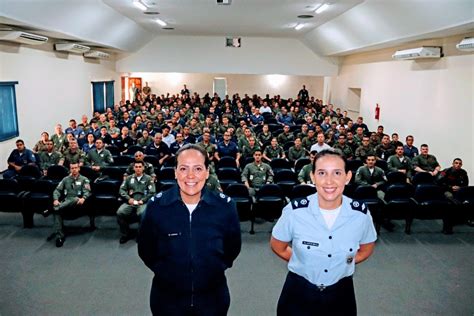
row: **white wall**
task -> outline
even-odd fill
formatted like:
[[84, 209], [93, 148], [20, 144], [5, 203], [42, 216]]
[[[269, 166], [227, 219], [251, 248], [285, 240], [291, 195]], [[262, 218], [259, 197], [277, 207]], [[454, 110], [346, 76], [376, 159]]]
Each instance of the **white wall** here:
[[[32, 48], [15, 44], [0, 43], [0, 81], [18, 81], [19, 83], [16, 87], [17, 107], [20, 136], [25, 142], [27, 147], [32, 148], [39, 139], [42, 131], [47, 131], [51, 134], [54, 130], [54, 124], [60, 123], [67, 128], [69, 119], [74, 118], [79, 121], [82, 115], [86, 114], [90, 117], [92, 113], [92, 103], [91, 80], [115, 80], [115, 99], [118, 103], [120, 96], [120, 84], [119, 77], [115, 70], [115, 61], [97, 61], [84, 58], [78, 55], [54, 52], [52, 46], [44, 45], [39, 48]], [[6, 161], [11, 150], [15, 148], [15, 138], [0, 143], [0, 170], [5, 169], [7, 165]]]
[[135, 54], [119, 56], [116, 69], [120, 72], [171, 72], [194, 73], [262, 74], [275, 74], [321, 76], [332, 76], [337, 74], [338, 66], [330, 61], [322, 58], [314, 53], [297, 39], [279, 38], [262, 38], [248, 37], [242, 38], [242, 47], [238, 48], [225, 47], [225, 37], [199, 36], [158, 36]]
[[[454, 157], [461, 157], [464, 162], [464, 168], [468, 171], [472, 185], [474, 181], [474, 172], [473, 127], [474, 115], [473, 111], [474, 99], [474, 54], [460, 53], [453, 48], [464, 36], [457, 36], [433, 41], [431, 43], [443, 46], [446, 57], [437, 60], [393, 61], [389, 57], [397, 48], [383, 50], [371, 53], [349, 56], [344, 60], [339, 75], [333, 78], [330, 87], [331, 102], [343, 106], [347, 101], [349, 88], [361, 88], [361, 114], [371, 130], [376, 129], [377, 125], [384, 125], [386, 133], [398, 132], [403, 141], [408, 134], [413, 134], [417, 147], [426, 142], [430, 147], [430, 152], [436, 156], [443, 168], [450, 167]], [[376, 102], [381, 106], [381, 117], [378, 123], [374, 118]], [[415, 43], [409, 46], [429, 43]]]
[[316, 98], [322, 98], [324, 78], [315, 76], [298, 76], [276, 75], [246, 75], [224, 74], [201, 74], [179, 73], [131, 73], [130, 76], [135, 77], [141, 77], [144, 85], [146, 81], [152, 89], [152, 93], [158, 94], [175, 93], [179, 93], [185, 83], [191, 93], [196, 92], [203, 96], [206, 92], [213, 93], [213, 79], [216, 77], [226, 78], [227, 82], [227, 88], [229, 96], [233, 94], [238, 93], [242, 96], [246, 93], [250, 95], [257, 94], [264, 97], [267, 93], [272, 96], [278, 94], [283, 98], [296, 97], [303, 84], [304, 84], [310, 93], [310, 95]]

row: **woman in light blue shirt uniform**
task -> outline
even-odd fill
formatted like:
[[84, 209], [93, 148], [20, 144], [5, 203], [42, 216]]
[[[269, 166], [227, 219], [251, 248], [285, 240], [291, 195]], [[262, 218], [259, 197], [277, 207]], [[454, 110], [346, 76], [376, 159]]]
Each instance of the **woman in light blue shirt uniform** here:
[[270, 244], [273, 251], [288, 263], [289, 272], [278, 303], [277, 315], [356, 315], [357, 313], [352, 277], [356, 264], [365, 260], [373, 253], [376, 237], [376, 233], [370, 213], [365, 204], [343, 196], [344, 187], [350, 181], [352, 174], [348, 171], [345, 158], [340, 154], [332, 150], [322, 150], [314, 159], [311, 177], [317, 189], [317, 193], [304, 198], [295, 199], [283, 209], [283, 213], [273, 230]]

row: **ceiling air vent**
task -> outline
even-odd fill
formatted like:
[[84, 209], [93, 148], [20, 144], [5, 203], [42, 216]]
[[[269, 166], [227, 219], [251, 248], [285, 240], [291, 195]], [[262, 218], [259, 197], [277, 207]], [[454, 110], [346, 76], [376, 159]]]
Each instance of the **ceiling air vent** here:
[[58, 51], [65, 51], [73, 53], [83, 54], [89, 51], [90, 49], [90, 47], [74, 43], [61, 43], [59, 44], [55, 44], [55, 49]]
[[48, 41], [48, 37], [43, 36], [25, 32], [23, 31], [10, 30], [12, 29], [8, 30], [0, 30], [0, 40], [6, 41], [10, 41], [31, 45], [39, 45], [47, 42]]

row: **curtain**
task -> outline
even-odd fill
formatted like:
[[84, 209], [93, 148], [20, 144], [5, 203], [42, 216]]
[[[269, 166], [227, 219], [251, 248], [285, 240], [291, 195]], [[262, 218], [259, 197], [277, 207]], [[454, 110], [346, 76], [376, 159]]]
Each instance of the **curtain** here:
[[18, 122], [17, 113], [16, 103], [15, 86], [19, 82], [0, 82], [0, 141], [7, 140], [19, 136]]
[[109, 108], [113, 108], [114, 104], [114, 81], [107, 81], [106, 83], [105, 81], [105, 85], [106, 95], [105, 93], [106, 99], [106, 107]]
[[101, 113], [105, 112], [104, 93], [104, 82], [92, 82], [93, 102], [93, 113], [97, 112]]

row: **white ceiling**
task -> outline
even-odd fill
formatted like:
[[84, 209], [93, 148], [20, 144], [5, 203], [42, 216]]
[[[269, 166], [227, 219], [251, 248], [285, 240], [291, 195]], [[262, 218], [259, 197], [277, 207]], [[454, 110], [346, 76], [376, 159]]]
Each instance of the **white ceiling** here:
[[[150, 8], [144, 12], [133, 5], [131, 0], [103, 0], [103, 2], [121, 14], [131, 19], [153, 34], [196, 35], [227, 36], [290, 37], [299, 37], [311, 30], [333, 19], [364, 0], [328, 0], [331, 4], [325, 12], [317, 15], [314, 11], [322, 4], [322, 0], [232, 0], [230, 5], [218, 5], [215, 0], [142, 0]], [[176, 28], [172, 31], [166, 31], [154, 21], [155, 16], [161, 19], [171, 27]], [[298, 23], [305, 23], [304, 29], [297, 31], [293, 28]], [[315, 16], [313, 18], [303, 19], [296, 17], [303, 14]], [[146, 12], [159, 12], [159, 15], [149, 15], [144, 13]]]
[[[160, 12], [158, 15], [146, 15], [132, 4], [132, 0], [0, 0], [0, 24], [11, 25], [33, 31], [51, 37], [53, 41], [74, 40], [84, 44], [112, 49], [123, 52], [135, 52], [151, 41], [154, 37], [164, 35], [210, 36], [275, 37], [295, 38], [300, 40], [316, 54], [324, 56], [346, 55], [355, 52], [396, 45], [416, 39], [433, 38], [455, 33], [460, 34], [474, 31], [474, 0], [270, 0], [232, 0], [229, 6], [217, 5], [215, 0], [142, 0], [150, 7], [148, 11]], [[331, 4], [328, 10], [319, 15], [313, 12], [323, 1]], [[157, 16], [175, 30], [164, 30], [152, 20]], [[296, 17], [302, 14], [313, 14], [314, 18], [302, 20]], [[298, 23], [305, 23], [305, 27], [297, 32], [293, 27]]]

